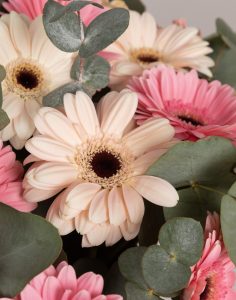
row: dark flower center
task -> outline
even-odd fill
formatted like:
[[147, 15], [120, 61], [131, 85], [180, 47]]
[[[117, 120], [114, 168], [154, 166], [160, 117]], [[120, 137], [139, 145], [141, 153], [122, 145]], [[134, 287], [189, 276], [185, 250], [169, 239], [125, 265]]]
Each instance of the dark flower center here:
[[151, 63], [158, 62], [159, 58], [157, 55], [151, 54], [141, 54], [137, 56], [137, 60], [145, 64], [149, 64]]
[[212, 283], [210, 278], [207, 278], [206, 281], [207, 283], [205, 288], [203, 292], [200, 296], [200, 300], [207, 300], [212, 299], [209, 297], [213, 294], [211, 293], [212, 291]]
[[90, 163], [93, 170], [96, 174], [98, 176], [102, 178], [108, 178], [113, 176], [117, 174], [117, 173], [121, 168], [121, 162], [118, 157], [113, 154], [109, 152], [104, 150], [95, 154]]
[[25, 88], [30, 90], [36, 88], [38, 86], [39, 82], [38, 76], [31, 70], [24, 69], [20, 69], [16, 76], [17, 83]]
[[204, 125], [201, 121], [197, 120], [190, 116], [180, 115], [178, 115], [178, 118], [182, 121], [186, 123], [189, 123], [194, 126], [202, 126]]

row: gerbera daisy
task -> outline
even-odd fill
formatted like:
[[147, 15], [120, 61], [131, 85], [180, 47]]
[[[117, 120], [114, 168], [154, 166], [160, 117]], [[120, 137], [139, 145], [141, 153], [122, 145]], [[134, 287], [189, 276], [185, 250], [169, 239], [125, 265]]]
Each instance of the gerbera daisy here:
[[16, 155], [12, 150], [11, 146], [3, 147], [3, 143], [0, 139], [0, 202], [12, 207], [20, 211], [29, 212], [36, 208], [36, 204], [27, 202], [23, 198], [23, 192], [22, 179], [24, 171], [22, 166], [20, 162], [16, 161]]
[[122, 300], [123, 297], [116, 295], [102, 295], [104, 285], [104, 281], [101, 275], [98, 275], [92, 272], [86, 273], [77, 278], [74, 268], [65, 262], [61, 262], [57, 267], [51, 266], [31, 280], [19, 295], [13, 299], [7, 298], [0, 298], [2, 300], [71, 300]]
[[137, 95], [128, 91], [123, 91], [121, 94], [114, 92], [107, 95], [99, 105], [97, 113], [91, 100], [84, 92], [77, 92], [76, 96], [69, 94], [65, 94], [64, 101], [66, 115], [54, 109], [45, 107], [41, 109], [35, 119], [36, 127], [41, 135], [35, 136], [26, 143], [26, 149], [33, 155], [28, 158], [26, 163], [36, 161], [26, 175], [24, 180], [25, 198], [31, 202], [38, 202], [60, 193], [50, 208], [47, 217], [59, 230], [60, 234], [67, 234], [75, 229], [83, 235], [83, 246], [90, 246], [102, 244], [104, 240], [108, 246], [116, 243], [123, 235], [126, 240], [133, 239], [137, 235], [144, 213], [144, 205], [142, 196], [153, 203], [164, 206], [172, 206], [176, 205], [178, 198], [177, 192], [169, 183], [162, 179], [144, 175], [149, 166], [171, 147], [174, 130], [167, 119], [151, 120], [139, 127], [134, 129], [132, 120], [137, 107]]
[[236, 291], [234, 288], [236, 281], [235, 265], [233, 263], [230, 259], [225, 248], [220, 230], [219, 216], [215, 213], [214, 215], [209, 214], [207, 218], [205, 233], [205, 244], [201, 258], [196, 265], [192, 267], [192, 275], [188, 287], [183, 291], [182, 300], [236, 300]]
[[210, 84], [207, 80], [199, 79], [196, 71], [192, 71], [184, 74], [183, 72], [176, 72], [171, 68], [160, 66], [150, 70], [146, 70], [140, 78], [135, 78], [130, 81], [130, 88], [134, 91], [138, 93], [139, 100], [139, 104], [137, 112], [137, 119], [140, 124], [144, 121], [150, 118], [167, 118], [175, 128], [176, 132], [176, 137], [183, 140], [195, 140], [209, 136], [221, 136], [230, 139], [236, 143], [236, 97], [233, 88], [227, 85], [223, 85], [218, 81], [212, 81]]
[[19, 149], [23, 147], [27, 139], [31, 137], [35, 129], [33, 118], [41, 106], [43, 96], [58, 87], [70, 81], [70, 71], [72, 63], [72, 55], [61, 51], [54, 46], [48, 38], [44, 30], [41, 17], [40, 17], [29, 23], [26, 18], [14, 12], [0, 17], [0, 33], [1, 37], [0, 48], [0, 62], [6, 69], [6, 77], [3, 83], [3, 108], [7, 113], [11, 122], [0, 134], [3, 141], [10, 141], [15, 148]]
[[104, 50], [115, 54], [110, 61], [112, 67], [110, 83], [113, 88], [120, 89], [125, 86], [130, 77], [141, 75], [144, 69], [148, 69], [160, 63], [170, 65], [177, 69], [194, 69], [210, 77], [212, 72], [208, 69], [214, 65], [213, 60], [205, 55], [212, 53], [212, 49], [208, 47], [208, 42], [202, 40], [199, 34], [199, 30], [192, 27], [183, 27], [182, 25], [172, 24], [164, 28], [157, 27], [154, 17], [146, 12], [141, 15], [135, 11], [130, 11], [130, 21], [129, 26], [125, 33], [115, 42]]

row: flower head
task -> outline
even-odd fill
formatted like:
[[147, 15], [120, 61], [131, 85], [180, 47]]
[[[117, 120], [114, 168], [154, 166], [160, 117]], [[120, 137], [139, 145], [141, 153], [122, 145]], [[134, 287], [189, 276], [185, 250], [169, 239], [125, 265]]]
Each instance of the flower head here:
[[22, 176], [24, 172], [23, 168], [20, 162], [16, 161], [16, 156], [11, 147], [9, 146], [3, 147], [2, 141], [0, 141], [0, 202], [12, 207], [20, 211], [27, 212], [32, 211], [36, 206], [35, 204], [27, 202], [23, 199], [23, 195]]
[[[110, 295], [106, 296], [102, 294], [104, 283], [102, 276], [95, 274], [91, 272], [86, 273], [77, 278], [75, 271], [72, 266], [69, 265], [65, 262], [61, 262], [56, 268], [52, 266], [48, 268], [43, 272], [38, 275], [29, 283], [26, 286], [20, 294], [14, 299], [17, 300], [86, 300], [122, 300], [123, 297], [116, 295]], [[14, 300], [7, 298], [0, 298], [2, 300]]]
[[38, 202], [60, 193], [49, 209], [47, 217], [59, 230], [60, 234], [67, 234], [75, 229], [83, 235], [83, 246], [99, 245], [105, 241], [108, 246], [117, 242], [122, 236], [127, 240], [134, 238], [137, 234], [144, 214], [144, 205], [142, 196], [153, 203], [164, 206], [173, 206], [177, 203], [178, 195], [175, 189], [167, 182], [162, 179], [144, 175], [149, 166], [163, 154], [173, 144], [172, 140], [174, 132], [167, 119], [152, 120], [134, 129], [133, 117], [137, 107], [137, 95], [128, 91], [120, 93], [113, 92], [107, 95], [99, 105], [97, 113], [90, 98], [82, 92], [77, 92], [76, 96], [67, 93], [64, 98], [65, 114], [51, 108], [42, 108], [35, 118], [35, 124], [40, 134], [29, 140], [26, 145], [27, 150], [33, 155], [28, 158], [26, 162], [36, 161], [26, 175], [24, 183], [26, 200], [33, 202]]
[[[23, 14], [30, 18], [32, 20], [36, 18], [42, 14], [45, 3], [46, 4], [47, 0], [10, 0], [7, 2], [3, 2], [2, 5], [8, 12], [14, 11], [18, 13]], [[99, 8], [92, 5], [89, 5], [81, 9], [81, 17], [83, 21], [86, 25], [90, 23], [96, 17], [103, 12], [103, 10]], [[63, 5], [67, 5], [68, 1], [59, 0], [55, 0], [59, 3]], [[103, 4], [102, 0], [95, 0], [92, 2], [96, 2], [103, 5]]]
[[194, 69], [208, 76], [212, 76], [209, 68], [214, 65], [213, 60], [205, 55], [212, 53], [212, 49], [208, 47], [208, 42], [202, 40], [198, 33], [198, 29], [191, 27], [184, 27], [179, 24], [172, 24], [164, 28], [157, 27], [154, 17], [146, 12], [142, 15], [134, 11], [130, 11], [130, 21], [129, 26], [125, 33], [115, 42], [104, 51], [110, 53], [110, 62], [112, 67], [111, 76], [111, 87], [120, 89], [126, 85], [128, 80], [133, 76], [137, 76], [141, 75], [143, 71], [161, 63], [172, 66], [176, 69]]
[[182, 300], [232, 300], [236, 299], [236, 291], [234, 288], [236, 281], [236, 274], [234, 271], [235, 267], [233, 263], [230, 259], [225, 248], [221, 234], [219, 216], [216, 214], [209, 214], [207, 218], [205, 233], [205, 244], [201, 258], [196, 265], [192, 267], [192, 275], [188, 287], [183, 291]]
[[159, 67], [144, 71], [143, 75], [139, 79], [138, 77], [131, 80], [129, 88], [138, 93], [139, 100], [139, 104], [137, 112], [137, 117], [139, 124], [150, 118], [167, 118], [175, 128], [176, 132], [176, 137], [183, 140], [195, 140], [210, 136], [221, 136], [230, 139], [236, 143], [236, 97], [233, 88], [227, 85], [223, 85], [218, 81], [213, 81], [209, 84], [207, 80], [199, 79], [195, 70], [187, 73], [177, 72], [170, 68], [163, 66]]
[[10, 141], [15, 148], [19, 149], [23, 147], [27, 139], [31, 137], [35, 130], [33, 119], [42, 104], [42, 98], [48, 93], [60, 86], [70, 81], [70, 70], [73, 62], [72, 55], [61, 51], [55, 47], [47, 37], [43, 27], [42, 18], [40, 17], [31, 22], [27, 21], [24, 17], [13, 12], [0, 17], [1, 44], [0, 51], [0, 63], [6, 68], [6, 77], [3, 83], [3, 108], [7, 113], [10, 119], [10, 123], [0, 134], [3, 141]]

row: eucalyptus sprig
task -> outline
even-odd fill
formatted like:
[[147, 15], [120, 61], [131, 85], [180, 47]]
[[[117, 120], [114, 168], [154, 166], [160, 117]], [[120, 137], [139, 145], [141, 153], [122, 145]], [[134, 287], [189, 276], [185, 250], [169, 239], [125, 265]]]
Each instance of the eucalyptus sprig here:
[[63, 105], [63, 98], [64, 94], [69, 92], [74, 93], [79, 90], [83, 90], [91, 96], [97, 91], [107, 86], [109, 82], [110, 65], [107, 61], [97, 54], [111, 44], [127, 29], [129, 22], [129, 13], [127, 9], [119, 8], [114, 8], [104, 12], [94, 19], [86, 28], [81, 19], [80, 14], [81, 9], [88, 5], [93, 5], [101, 9], [104, 7], [92, 1], [83, 1], [75, 0], [71, 2], [65, 7], [52, 0], [48, 0], [44, 8], [43, 17], [44, 28], [49, 38], [56, 47], [65, 52], [75, 53], [75, 58], [71, 73], [71, 82], [57, 89], [44, 97], [43, 102], [44, 106], [50, 106], [54, 107]]

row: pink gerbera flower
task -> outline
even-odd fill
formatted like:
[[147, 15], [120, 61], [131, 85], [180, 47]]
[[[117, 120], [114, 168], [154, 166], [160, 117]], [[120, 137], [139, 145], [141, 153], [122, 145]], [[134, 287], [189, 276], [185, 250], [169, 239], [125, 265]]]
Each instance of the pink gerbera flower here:
[[196, 71], [192, 71], [184, 74], [183, 72], [176, 72], [171, 68], [160, 66], [150, 70], [146, 70], [141, 77], [132, 79], [129, 87], [134, 91], [138, 93], [139, 100], [139, 104], [137, 112], [137, 119], [140, 124], [144, 121], [151, 118], [167, 118], [175, 129], [177, 138], [184, 140], [195, 140], [210, 136], [221, 136], [230, 139], [236, 143], [236, 96], [233, 88], [228, 85], [223, 85], [218, 81], [214, 81], [209, 84], [207, 80], [199, 79]]
[[27, 202], [23, 200], [23, 193], [22, 180], [21, 180], [23, 173], [23, 168], [20, 162], [16, 161], [16, 156], [11, 147], [9, 146], [3, 147], [3, 143], [4, 142], [0, 141], [0, 202], [10, 206], [20, 211], [27, 212], [32, 211], [36, 206], [35, 204]]
[[133, 117], [137, 108], [137, 94], [124, 90], [121, 94], [113, 92], [105, 96], [99, 105], [97, 112], [90, 98], [84, 92], [77, 92], [76, 96], [67, 93], [64, 98], [65, 115], [57, 110], [46, 107], [42, 108], [34, 120], [39, 133], [26, 143], [26, 148], [33, 156], [28, 157], [27, 162], [36, 161], [26, 175], [24, 180], [25, 194], [27, 201], [34, 202], [45, 200], [59, 193], [56, 199], [51, 206], [47, 215], [47, 219], [54, 224], [62, 235], [67, 234], [76, 229], [83, 237], [82, 243], [84, 247], [99, 245], [104, 242], [108, 245], [112, 245], [123, 237], [127, 240], [133, 239], [138, 233], [144, 213], [144, 203], [142, 197], [158, 205], [165, 206], [176, 206], [178, 195], [174, 187], [164, 180], [159, 178], [145, 175], [146, 170], [173, 144], [172, 139], [175, 131], [167, 119], [151, 120], [139, 127], [134, 129], [133, 124]]
[[[116, 295], [110, 295], [106, 296], [102, 294], [104, 283], [102, 276], [89, 272], [84, 274], [77, 279], [75, 271], [72, 266], [68, 265], [66, 262], [62, 262], [56, 267], [51, 266], [41, 273], [34, 278], [14, 300], [123, 300], [123, 297]], [[1, 298], [1, 300], [13, 300], [9, 298]]]
[[[44, 6], [47, 1], [48, 0], [10, 0], [7, 2], [3, 2], [2, 5], [8, 12], [14, 11], [18, 13], [24, 14], [30, 18], [30, 19], [34, 19], [38, 16], [42, 14]], [[88, 24], [96, 17], [104, 11], [92, 5], [89, 5], [87, 6], [81, 10], [81, 15], [82, 19], [85, 24]], [[55, 0], [60, 3], [64, 5], [68, 4], [68, 1], [59, 0]], [[101, 0], [95, 0], [93, 1], [101, 4]]]
[[205, 244], [201, 258], [196, 265], [192, 267], [192, 275], [188, 287], [183, 291], [182, 300], [236, 300], [236, 291], [233, 289], [236, 282], [236, 273], [234, 272], [235, 266], [229, 257], [225, 248], [221, 234], [219, 217], [216, 213], [212, 214], [209, 214], [207, 218], [205, 232]]

